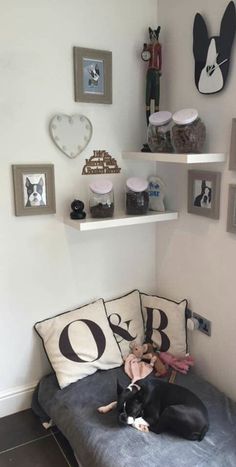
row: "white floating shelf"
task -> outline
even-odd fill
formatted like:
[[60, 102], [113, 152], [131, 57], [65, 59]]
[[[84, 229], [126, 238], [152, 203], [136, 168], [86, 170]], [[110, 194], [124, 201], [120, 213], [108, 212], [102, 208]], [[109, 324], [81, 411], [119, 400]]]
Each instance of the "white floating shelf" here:
[[166, 153], [132, 152], [123, 152], [121, 156], [125, 159], [148, 161], [161, 162], [189, 164], [208, 163], [225, 162], [226, 158], [224, 153], [211, 153], [189, 154]]
[[64, 219], [65, 224], [66, 224], [81, 231], [85, 231], [102, 229], [123, 226], [129, 226], [133, 225], [150, 223], [174, 220], [178, 219], [178, 213], [169, 211], [164, 212], [160, 212], [148, 211], [148, 213], [140, 216], [123, 214], [110, 218], [103, 219], [87, 218], [83, 220], [76, 220], [69, 218]]

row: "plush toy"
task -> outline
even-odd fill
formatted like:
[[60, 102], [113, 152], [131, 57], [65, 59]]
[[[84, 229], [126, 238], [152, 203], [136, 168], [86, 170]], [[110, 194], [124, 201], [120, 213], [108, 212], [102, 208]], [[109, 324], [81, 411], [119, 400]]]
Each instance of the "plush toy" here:
[[179, 373], [187, 374], [189, 367], [193, 366], [194, 364], [194, 360], [191, 356], [187, 355], [183, 358], [179, 358], [175, 357], [169, 353], [167, 352], [159, 352], [158, 354], [161, 361], [165, 364], [171, 367], [175, 370], [181, 372]]
[[139, 379], [145, 378], [149, 374], [154, 370], [156, 376], [163, 376], [167, 374], [167, 370], [165, 366], [160, 359], [158, 355], [154, 352], [152, 347], [150, 344], [146, 344], [140, 345], [133, 341], [130, 345], [131, 352], [126, 358], [124, 362], [124, 368], [126, 373], [131, 379], [133, 383]]
[[154, 372], [157, 377], [164, 376], [167, 374], [167, 369], [165, 365], [162, 361], [159, 356], [155, 351], [153, 345], [149, 343], [146, 343], [142, 345], [144, 353], [143, 356], [143, 360], [149, 360], [151, 365], [153, 366]]

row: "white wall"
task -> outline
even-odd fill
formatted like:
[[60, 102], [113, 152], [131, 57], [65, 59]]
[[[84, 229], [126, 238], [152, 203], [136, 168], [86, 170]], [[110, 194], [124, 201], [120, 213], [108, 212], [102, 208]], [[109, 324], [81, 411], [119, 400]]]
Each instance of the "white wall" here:
[[[132, 165], [126, 172], [126, 165], [121, 158], [121, 151], [143, 143], [145, 127], [144, 94], [144, 67], [140, 59], [140, 51], [147, 34], [148, 25], [156, 26], [157, 0], [95, 0], [43, 0], [37, 2], [30, 0], [0, 0], [0, 90], [1, 147], [0, 168], [1, 191], [0, 276], [1, 305], [0, 350], [0, 416], [23, 408], [30, 400], [21, 398], [49, 368], [38, 338], [32, 328], [35, 322], [99, 297], [109, 298], [137, 287], [146, 291], [155, 289], [156, 266], [153, 251], [155, 247], [155, 226], [128, 227], [95, 232], [81, 233], [63, 224], [63, 216], [69, 213], [71, 201], [76, 197], [87, 201], [87, 188], [90, 177], [80, 176], [85, 158], [91, 157], [93, 149], [105, 149], [115, 156], [122, 169], [122, 174], [113, 176], [117, 200], [123, 192], [124, 179], [128, 173], [152, 172], [152, 166], [145, 167], [141, 164], [137, 170]], [[53, 215], [22, 217], [15, 217], [14, 210], [11, 165], [24, 163], [54, 163], [55, 169], [57, 214]], [[73, 97], [73, 75], [72, 46], [111, 50], [113, 54], [113, 105], [107, 105], [75, 103]], [[84, 152], [74, 160], [70, 160], [53, 145], [48, 134], [48, 122], [56, 112], [69, 113], [84, 113], [92, 122], [94, 131], [92, 140]]]
[[[164, 164], [159, 164], [158, 172], [167, 181], [169, 202], [180, 211], [180, 219], [174, 226], [165, 224], [157, 237], [157, 252], [158, 286], [160, 293], [179, 299], [187, 297], [192, 310], [212, 320], [212, 337], [208, 337], [198, 332], [194, 333], [191, 345], [191, 350], [197, 361], [197, 371], [236, 400], [236, 351], [235, 340], [236, 318], [235, 274], [236, 254], [236, 236], [226, 232], [228, 189], [229, 183], [236, 183], [236, 173], [228, 171], [228, 162], [224, 165], [203, 165], [194, 169], [218, 170], [222, 172], [222, 179], [220, 213], [220, 220], [213, 220], [187, 213], [187, 168], [176, 166], [168, 167]], [[224, 0], [164, 0], [159, 0], [158, 19], [162, 27], [160, 39], [163, 44], [163, 71], [161, 91], [162, 109], [175, 110], [186, 107], [196, 107], [207, 127], [207, 144], [206, 149], [210, 152], [229, 152], [231, 120], [236, 114], [236, 40], [233, 47], [231, 68], [226, 88], [219, 95], [207, 96], [199, 94], [194, 84], [194, 61], [192, 51], [192, 30], [195, 13], [199, 12], [206, 17], [211, 35], [218, 35], [221, 19], [228, 2]]]

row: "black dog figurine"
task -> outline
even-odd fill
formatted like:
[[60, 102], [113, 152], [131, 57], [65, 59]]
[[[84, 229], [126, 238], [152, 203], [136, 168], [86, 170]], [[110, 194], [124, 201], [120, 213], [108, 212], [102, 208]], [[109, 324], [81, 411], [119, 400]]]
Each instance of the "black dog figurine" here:
[[117, 403], [118, 419], [120, 423], [131, 425], [142, 431], [151, 431], [157, 434], [167, 431], [171, 431], [180, 436], [188, 440], [201, 441], [204, 437], [209, 428], [208, 413], [206, 407], [198, 397], [192, 392], [184, 387], [157, 379], [145, 379], [138, 381], [124, 389], [118, 383], [117, 387], [118, 399]]

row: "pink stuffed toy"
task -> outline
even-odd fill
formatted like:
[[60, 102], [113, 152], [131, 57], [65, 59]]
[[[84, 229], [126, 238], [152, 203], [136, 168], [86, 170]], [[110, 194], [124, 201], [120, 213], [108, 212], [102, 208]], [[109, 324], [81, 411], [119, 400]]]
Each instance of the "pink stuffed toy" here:
[[162, 362], [171, 367], [175, 370], [180, 372], [186, 375], [190, 367], [194, 365], [194, 360], [191, 356], [187, 355], [183, 358], [177, 358], [167, 352], [159, 352], [158, 355]]

